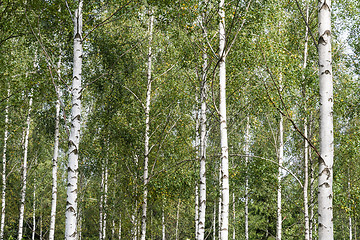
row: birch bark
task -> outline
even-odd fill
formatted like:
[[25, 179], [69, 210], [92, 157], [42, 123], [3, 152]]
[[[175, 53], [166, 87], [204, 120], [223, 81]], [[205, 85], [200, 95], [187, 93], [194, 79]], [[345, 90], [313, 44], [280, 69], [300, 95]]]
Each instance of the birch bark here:
[[[51, 212], [50, 227], [49, 236], [49, 240], [54, 240], [55, 228], [56, 217], [57, 195], [57, 162], [59, 150], [59, 140], [60, 134], [59, 130], [60, 112], [60, 104], [61, 92], [59, 88], [56, 88], [57, 95], [56, 108], [55, 129], [54, 144], [54, 148], [52, 164], [52, 191]], [[61, 73], [60, 71], [61, 63], [61, 58], [59, 59], [58, 68], [58, 75], [62, 74]]]
[[175, 236], [175, 240], [178, 240], [179, 238], [179, 222], [180, 206], [181, 201], [182, 200], [178, 199], [177, 211], [176, 218], [176, 223]]
[[108, 162], [106, 159], [105, 163], [104, 184], [104, 202], [103, 225], [103, 231], [102, 236], [104, 240], [106, 239], [106, 235], [107, 219], [107, 203], [108, 185], [108, 168], [107, 166]]
[[33, 219], [32, 236], [32, 240], [35, 240], [36, 222], [36, 187], [35, 180], [36, 182], [36, 177], [34, 177], [34, 181], [33, 198]]
[[246, 132], [245, 143], [245, 156], [246, 154], [245, 161], [246, 174], [245, 179], [245, 240], [249, 240], [249, 223], [248, 219], [249, 213], [249, 188], [249, 182], [248, 169], [250, 150], [249, 152], [250, 146], [250, 120], [248, 115], [247, 118]]
[[220, 18], [219, 29], [219, 63], [220, 97], [219, 109], [220, 113], [220, 123], [221, 157], [221, 184], [222, 182], [221, 191], [222, 195], [221, 214], [221, 223], [220, 234], [221, 240], [228, 240], [228, 233], [229, 229], [228, 226], [229, 204], [229, 183], [228, 160], [228, 146], [227, 131], [226, 108], [226, 64], [225, 43], [226, 39], [225, 30], [225, 0], [220, 0], [219, 5], [219, 14]]
[[217, 239], [216, 238], [216, 201], [214, 201], [213, 217], [213, 226], [212, 224], [213, 228], [212, 230], [213, 232], [213, 240]]
[[75, 12], [74, 21], [74, 49], [72, 95], [71, 125], [69, 140], [68, 174], [67, 181], [67, 199], [65, 217], [65, 240], [75, 240], [78, 238], [77, 229], [77, 202], [78, 180], [78, 159], [80, 135], [81, 119], [81, 93], [82, 89], [81, 85], [82, 65], [83, 50], [82, 49], [82, 11], [83, 1], [79, 0], [78, 8]]
[[166, 239], [166, 235], [165, 222], [165, 214], [164, 205], [162, 208], [162, 240], [165, 240]]
[[[201, 107], [200, 118], [200, 188], [199, 195], [200, 199], [199, 214], [198, 238], [198, 240], [204, 240], [205, 236], [205, 225], [206, 203], [206, 146], [207, 148], [206, 139], [206, 111], [207, 85], [206, 81], [207, 79], [208, 57], [206, 53], [204, 53], [203, 56], [202, 79], [201, 85], [200, 96]], [[203, 27], [204, 31], [203, 34], [206, 40], [207, 34], [206, 27]]]
[[[307, 108], [305, 103], [304, 108], [304, 115], [305, 113], [304, 122], [304, 135], [306, 139], [304, 141], [304, 183], [303, 187], [304, 201], [304, 209], [305, 231], [305, 240], [310, 240], [310, 231], [309, 216], [309, 212], [308, 205], [309, 207], [308, 198], [308, 188], [309, 182], [308, 184], [309, 176], [308, 172], [309, 166], [308, 167], [309, 158], [309, 145], [307, 140], [308, 138], [308, 127], [306, 112]], [[303, 79], [305, 82], [305, 71], [307, 67], [308, 45], [308, 28], [306, 25], [305, 30], [305, 41], [304, 52], [303, 73]], [[306, 22], [309, 22], [309, 4], [308, 0], [305, 0], [306, 8]], [[305, 98], [306, 92], [305, 94], [306, 89], [304, 89], [304, 100]]]
[[145, 140], [144, 163], [144, 176], [143, 174], [144, 182], [144, 187], [143, 198], [142, 211], [143, 209], [142, 215], [141, 236], [141, 240], [145, 240], [146, 238], [147, 211], [148, 181], [148, 171], [149, 149], [149, 143], [150, 135], [149, 137], [150, 125], [150, 112], [151, 94], [152, 72], [152, 50], [153, 28], [154, 18], [153, 11], [149, 10], [150, 17], [149, 22], [149, 33], [148, 46], [147, 79], [147, 91], [146, 95], [145, 118], [146, 116], [145, 123]]
[[331, 36], [331, 0], [319, 0], [318, 4], [319, 38], [318, 42], [319, 62], [319, 74], [320, 96], [320, 152], [321, 156], [319, 160], [318, 197], [318, 226], [319, 240], [331, 240], [334, 238], [333, 233], [333, 209], [332, 205], [333, 193], [332, 189], [333, 177], [334, 138], [333, 135], [333, 93], [332, 70]]
[[282, 236], [282, 185], [282, 173], [283, 157], [284, 151], [283, 132], [284, 132], [283, 127], [283, 117], [280, 113], [279, 132], [279, 148], [278, 159], [279, 163], [278, 172], [278, 179], [277, 200], [277, 225], [276, 236], [276, 240], [281, 240]]
[[10, 86], [9, 85], [7, 92], [7, 98], [5, 112], [5, 121], [4, 140], [3, 153], [2, 160], [3, 158], [2, 167], [2, 203], [1, 216], [0, 239], [3, 240], [4, 238], [5, 215], [6, 203], [6, 167], [7, 159], [6, 161], [7, 151], [8, 130], [9, 118], [8, 119], [9, 108], [10, 88]]
[[101, 173], [101, 185], [100, 187], [101, 191], [99, 207], [99, 240], [103, 240], [103, 211], [104, 193], [104, 166], [102, 166]]
[[22, 240], [23, 234], [24, 213], [25, 209], [25, 200], [27, 181], [27, 163], [28, 147], [30, 128], [31, 116], [30, 116], [32, 108], [33, 98], [32, 94], [33, 90], [31, 90], [29, 103], [29, 107], [28, 111], [26, 128], [24, 141], [24, 150], [23, 167], [22, 180], [21, 199], [20, 208], [19, 221], [18, 236], [18, 240]]
[[118, 239], [121, 240], [122, 228], [121, 216], [120, 214], [119, 224]]

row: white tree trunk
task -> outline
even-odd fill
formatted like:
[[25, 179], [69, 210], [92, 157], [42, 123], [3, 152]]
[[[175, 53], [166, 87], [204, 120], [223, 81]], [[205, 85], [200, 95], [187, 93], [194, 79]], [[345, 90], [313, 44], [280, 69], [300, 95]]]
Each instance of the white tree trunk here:
[[318, 199], [318, 226], [319, 240], [331, 240], [334, 238], [333, 233], [333, 209], [332, 205], [333, 193], [332, 189], [333, 177], [333, 164], [334, 148], [333, 125], [333, 93], [332, 70], [331, 36], [331, 0], [319, 0], [318, 11], [319, 29], [318, 27], [319, 35], [318, 45], [319, 59], [319, 72], [320, 94], [320, 150], [321, 158], [319, 158]]
[[82, 9], [83, 1], [79, 0], [78, 8], [75, 12], [74, 21], [74, 49], [72, 95], [71, 125], [71, 129], [69, 139], [68, 175], [67, 186], [67, 199], [65, 217], [65, 240], [75, 240], [78, 238], [77, 229], [77, 202], [78, 180], [78, 158], [80, 137], [81, 119], [81, 93], [82, 89], [81, 85], [82, 65], [83, 50], [82, 49]]
[[[40, 221], [39, 225], [40, 229], [40, 237], [39, 235], [40, 239], [41, 240], [43, 239], [43, 228], [42, 227], [43, 223], [42, 210], [40, 207]], [[42, 206], [42, 200], [40, 203], [40, 206]]]
[[352, 223], [352, 219], [351, 214], [352, 210], [351, 201], [351, 191], [350, 174], [348, 170], [348, 191], [349, 207], [349, 239], [352, 240], [353, 238]]
[[135, 200], [135, 205], [133, 211], [133, 213], [131, 217], [132, 226], [131, 230], [131, 234], [133, 238], [133, 240], [137, 240], [137, 229], [138, 227], [136, 215], [137, 215], [137, 206], [138, 202], [136, 201]]
[[[308, 165], [309, 161], [308, 156], [309, 158], [309, 145], [307, 139], [308, 138], [307, 117], [305, 115], [304, 120], [304, 135], [306, 139], [304, 141], [304, 183], [303, 187], [304, 201], [304, 210], [305, 236], [305, 240], [310, 240], [310, 231], [309, 216], [309, 212], [308, 205], [309, 207], [308, 198], [308, 194], [309, 176], [308, 171], [309, 167]], [[304, 52], [303, 73], [303, 79], [305, 82], [305, 71], [307, 67], [308, 45], [308, 28], [309, 27], [305, 26], [305, 41]], [[305, 0], [306, 8], [306, 20], [308, 23], [309, 19], [309, 4], [307, 0]], [[306, 105], [305, 103], [304, 111], [305, 109], [304, 114], [306, 115]], [[305, 88], [304, 90], [304, 96], [305, 94]], [[305, 95], [304, 98], [305, 100]]]
[[162, 240], [166, 240], [166, 236], [165, 221], [165, 211], [164, 206], [163, 204], [162, 211]]
[[103, 240], [103, 211], [104, 193], [104, 176], [105, 178], [104, 170], [104, 166], [102, 166], [101, 173], [101, 184], [100, 189], [101, 193], [100, 194], [99, 211], [99, 240]]
[[115, 239], [115, 221], [113, 218], [112, 222], [111, 235], [111, 239]]
[[5, 121], [4, 140], [3, 151], [3, 155], [2, 160], [3, 158], [2, 167], [2, 203], [1, 216], [0, 239], [3, 240], [4, 238], [5, 215], [6, 203], [6, 167], [7, 159], [6, 161], [7, 150], [8, 130], [8, 125], [9, 121], [8, 116], [9, 108], [10, 88], [11, 87], [8, 87], [7, 94], [7, 99], [5, 111]]
[[250, 150], [250, 120], [248, 115], [247, 118], [246, 132], [245, 141], [245, 166], [246, 170], [245, 183], [245, 240], [249, 240], [249, 223], [248, 219], [249, 213], [249, 188], [249, 182], [248, 169]]
[[213, 216], [213, 230], [212, 228], [213, 234], [213, 240], [217, 239], [216, 238], [216, 201], [214, 201], [214, 205]]
[[222, 190], [221, 192], [222, 187], [221, 176], [222, 176], [221, 171], [222, 173], [221, 165], [221, 161], [220, 159], [219, 168], [219, 188], [220, 190], [218, 202], [218, 239], [220, 240], [221, 238], [221, 234], [222, 218], [221, 214], [222, 208]]
[[[195, 191], [195, 238], [196, 240], [198, 239], [199, 225], [199, 203], [198, 205], [199, 201], [199, 193], [198, 184], [196, 180]], [[197, 154], [196, 154], [197, 156], [199, 155]]]
[[219, 29], [219, 67], [220, 89], [220, 102], [219, 106], [220, 116], [220, 127], [221, 149], [221, 180], [222, 184], [221, 189], [222, 196], [221, 219], [221, 225], [220, 232], [221, 240], [228, 240], [228, 233], [229, 229], [228, 225], [229, 207], [229, 182], [228, 159], [228, 145], [226, 111], [226, 67], [225, 44], [226, 39], [225, 32], [225, 0], [220, 0], [219, 7], [219, 14], [220, 18]]
[[175, 240], [178, 240], [179, 238], [179, 222], [180, 206], [181, 201], [182, 200], [178, 199], [177, 211], [176, 218], [176, 223], [175, 236]]
[[233, 240], [237, 239], [236, 238], [236, 229], [235, 231], [236, 223], [236, 215], [235, 200], [235, 195], [234, 192], [232, 198], [233, 196]]
[[278, 170], [278, 179], [277, 200], [277, 221], [276, 234], [276, 238], [277, 240], [281, 240], [282, 236], [282, 203], [281, 205], [282, 197], [282, 170], [284, 149], [283, 134], [284, 130], [283, 129], [283, 117], [280, 113], [279, 132], [279, 144], [278, 161], [279, 165]]
[[102, 237], [104, 240], [106, 239], [106, 235], [107, 219], [107, 203], [108, 185], [108, 168], [107, 166], [108, 162], [106, 159], [105, 163], [104, 182], [104, 201], [103, 223], [103, 229]]
[[[206, 203], [206, 150], [207, 146], [206, 139], [206, 111], [207, 85], [206, 81], [207, 79], [208, 57], [204, 52], [203, 57], [202, 80], [200, 94], [201, 109], [200, 116], [200, 190], [199, 195], [200, 199], [199, 214], [198, 239], [199, 240], [204, 240], [205, 236], [205, 225]], [[206, 32], [206, 28], [204, 28], [204, 36], [206, 37], [207, 33]]]
[[[313, 238], [313, 228], [315, 219], [314, 218], [314, 188], [315, 182], [314, 175], [315, 169], [314, 165], [314, 161], [312, 159], [312, 155], [310, 150], [308, 153], [309, 157], [310, 169], [310, 208], [309, 227], [309, 239], [312, 240]], [[312, 131], [311, 129], [311, 125], [309, 123], [309, 128], [308, 130], [310, 136]], [[310, 118], [311, 120], [311, 117]]]
[[142, 213], [141, 238], [141, 240], [146, 240], [146, 233], [147, 211], [148, 179], [148, 164], [149, 156], [150, 122], [150, 112], [151, 94], [152, 72], [152, 48], [153, 28], [154, 18], [153, 11], [149, 10], [150, 17], [149, 22], [148, 56], [147, 69], [147, 91], [146, 95], [145, 118], [146, 116], [145, 123], [145, 136], [144, 167], [144, 173], [143, 177], [144, 183], [143, 202], [142, 207], [143, 212]]
[[[57, 168], [58, 170], [57, 162], [59, 150], [59, 141], [60, 133], [59, 129], [60, 113], [60, 104], [61, 92], [59, 88], [56, 88], [57, 95], [56, 108], [55, 129], [54, 144], [54, 148], [52, 164], [52, 191], [51, 212], [50, 227], [49, 236], [49, 240], [54, 240], [55, 230], [56, 215], [57, 197]], [[58, 73], [60, 76], [61, 59], [60, 57], [58, 65]]]
[[[199, 132], [200, 124], [200, 116], [198, 107], [199, 105], [197, 94], [196, 93], [195, 102], [196, 102], [195, 113], [196, 124], [195, 131], [195, 145], [196, 159], [198, 160], [200, 157], [200, 136]], [[196, 240], [198, 239], [199, 227], [199, 189], [198, 185], [199, 185], [198, 181], [196, 178], [195, 185], [195, 238]], [[195, 165], [196, 167], [198, 166], [196, 165]]]
[[28, 113], [27, 118], [27, 122], [24, 141], [24, 150], [23, 167], [22, 182], [21, 197], [20, 210], [19, 219], [18, 240], [22, 240], [23, 234], [24, 213], [25, 211], [25, 197], [26, 193], [27, 177], [27, 165], [28, 145], [30, 129], [31, 116], [30, 115], [32, 107], [33, 98], [32, 94], [33, 90], [31, 90], [30, 96]]
[[34, 182], [33, 197], [33, 221], [32, 236], [32, 240], [35, 240], [36, 223], [36, 183], [35, 185], [36, 178], [34, 178]]
[[121, 215], [120, 214], [119, 224], [118, 238], [119, 237], [118, 239], [121, 240], [122, 228]]
[[[305, 240], [310, 240], [310, 227], [309, 214], [309, 210], [308, 205], [309, 207], [308, 198], [308, 181], [309, 177], [308, 170], [309, 166], [308, 165], [309, 159], [308, 161], [309, 153], [309, 145], [307, 141], [308, 140], [305, 140], [304, 153], [304, 183], [303, 187], [304, 201], [304, 208], [305, 228]], [[304, 123], [304, 135], [307, 139], [308, 138], [307, 119], [305, 116]]]

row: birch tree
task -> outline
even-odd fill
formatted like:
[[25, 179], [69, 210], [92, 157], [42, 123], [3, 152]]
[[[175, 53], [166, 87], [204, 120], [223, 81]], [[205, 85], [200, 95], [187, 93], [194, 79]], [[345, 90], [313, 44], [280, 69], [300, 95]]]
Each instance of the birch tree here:
[[228, 225], [229, 207], [229, 181], [228, 158], [228, 141], [227, 130], [226, 107], [226, 52], [225, 45], [226, 41], [225, 24], [225, 0], [219, 0], [219, 15], [220, 19], [219, 28], [219, 67], [220, 89], [220, 101], [219, 105], [220, 123], [221, 157], [221, 194], [222, 198], [221, 211], [221, 221], [220, 234], [221, 240], [228, 240], [228, 233], [229, 229]]
[[3, 159], [2, 166], [2, 197], [1, 220], [0, 235], [0, 239], [3, 240], [4, 238], [5, 217], [6, 201], [6, 176], [7, 150], [8, 130], [9, 116], [8, 118], [9, 110], [9, 109], [10, 87], [8, 87], [7, 93], [7, 97], [5, 111], [5, 122], [4, 139], [3, 152], [2, 161]]
[[29, 136], [30, 132], [31, 114], [33, 100], [32, 91], [31, 89], [29, 104], [29, 107], [27, 117], [25, 134], [24, 143], [24, 149], [23, 164], [22, 169], [23, 167], [22, 180], [21, 199], [20, 206], [19, 221], [18, 236], [18, 240], [22, 240], [23, 234], [24, 215], [25, 211], [25, 201], [27, 182], [27, 173], [28, 169], [27, 162], [28, 152]]
[[[304, 184], [303, 188], [304, 202], [304, 217], [305, 223], [304, 221], [305, 227], [305, 240], [310, 240], [310, 233], [309, 214], [309, 210], [308, 205], [309, 207], [308, 198], [309, 175], [309, 163], [309, 144], [307, 140], [308, 136], [308, 122], [306, 114], [307, 108], [305, 103], [304, 106], [304, 115], [305, 113], [304, 122], [304, 138], [305, 136], [304, 143]], [[307, 67], [308, 47], [308, 45], [309, 31], [307, 26], [305, 26], [305, 40], [304, 49], [303, 72], [303, 81], [305, 81], [305, 71]], [[306, 22], [309, 22], [309, 2], [305, 0], [306, 8]], [[304, 96], [305, 94], [306, 89], [303, 89]]]
[[72, 93], [71, 127], [70, 131], [69, 142], [68, 172], [67, 183], [67, 199], [65, 217], [65, 240], [76, 240], [78, 236], [77, 231], [77, 201], [78, 179], [78, 165], [81, 119], [81, 93], [82, 89], [81, 85], [82, 65], [83, 50], [82, 49], [82, 11], [83, 1], [79, 0], [77, 10], [75, 11], [74, 22], [74, 49], [73, 70]]
[[[276, 238], [277, 240], [281, 240], [282, 236], [282, 171], [283, 171], [282, 167], [283, 163], [284, 147], [283, 135], [284, 131], [283, 126], [283, 117], [281, 113], [280, 115], [279, 128], [279, 141], [278, 158], [278, 162], [279, 166], [278, 169], [278, 173], [277, 180], [278, 178], [277, 199], [277, 219], [276, 234]], [[280, 88], [281, 90], [281, 85]]]
[[149, 15], [150, 13], [149, 22], [149, 29], [148, 48], [147, 71], [147, 90], [146, 94], [145, 117], [145, 137], [144, 166], [144, 173], [143, 177], [144, 183], [143, 202], [142, 207], [142, 215], [141, 236], [141, 240], [146, 240], [146, 234], [147, 212], [148, 190], [148, 176], [149, 172], [148, 168], [149, 154], [150, 124], [150, 113], [151, 93], [152, 71], [152, 49], [153, 29], [154, 19], [153, 10], [149, 8]]
[[333, 231], [333, 208], [332, 204], [333, 194], [332, 188], [333, 184], [333, 164], [334, 152], [333, 121], [333, 93], [332, 73], [331, 29], [331, 0], [319, 0], [318, 5], [318, 17], [319, 25], [318, 29], [319, 33], [318, 45], [319, 61], [319, 74], [320, 96], [320, 148], [319, 167], [318, 190], [318, 226], [319, 240], [331, 240], [334, 238]]
[[[203, 240], [205, 237], [205, 226], [206, 204], [206, 146], [207, 148], [206, 139], [206, 113], [207, 85], [206, 81], [207, 81], [208, 58], [207, 54], [204, 50], [203, 57], [203, 61], [201, 81], [200, 96], [201, 109], [200, 112], [200, 180], [199, 189], [200, 187], [199, 196], [200, 200], [199, 209], [199, 213], [198, 240]], [[207, 39], [207, 30], [204, 24], [205, 18], [203, 14], [200, 24], [202, 25], [203, 33], [204, 38]]]
[[[58, 87], [56, 88], [57, 98], [55, 108], [56, 109], [55, 118], [55, 127], [54, 142], [54, 146], [52, 164], [52, 190], [51, 211], [50, 227], [49, 234], [49, 240], [54, 240], [55, 230], [56, 215], [57, 197], [57, 179], [58, 165], [57, 163], [59, 151], [59, 141], [60, 133], [59, 129], [60, 115], [60, 103], [61, 93], [59, 88]], [[60, 75], [61, 74], [60, 70], [61, 64], [61, 57], [60, 57], [58, 65], [58, 75]]]

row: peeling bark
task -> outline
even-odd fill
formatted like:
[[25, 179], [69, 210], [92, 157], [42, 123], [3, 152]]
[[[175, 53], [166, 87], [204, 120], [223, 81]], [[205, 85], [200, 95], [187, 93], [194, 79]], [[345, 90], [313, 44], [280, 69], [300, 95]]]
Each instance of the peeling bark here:
[[[57, 92], [56, 111], [55, 125], [54, 148], [52, 163], [52, 191], [51, 212], [50, 228], [49, 235], [49, 240], [54, 240], [55, 230], [56, 213], [57, 199], [57, 168], [58, 170], [57, 162], [59, 150], [59, 140], [60, 134], [59, 130], [60, 112], [60, 105], [61, 91], [57, 87], [56, 92]], [[58, 75], [60, 75], [61, 59], [60, 57], [58, 65]]]
[[79, 0], [78, 8], [75, 12], [74, 21], [74, 49], [72, 93], [71, 127], [69, 139], [68, 175], [67, 180], [67, 199], [65, 217], [65, 240], [75, 240], [78, 238], [77, 227], [77, 203], [78, 181], [78, 154], [80, 138], [81, 117], [81, 93], [82, 89], [81, 85], [82, 71], [82, 57], [83, 53], [82, 46], [82, 8], [83, 4], [82, 0]]
[[31, 116], [30, 116], [32, 108], [33, 98], [32, 94], [33, 90], [31, 90], [30, 96], [28, 113], [27, 118], [27, 123], [25, 132], [24, 145], [24, 151], [23, 166], [22, 181], [21, 198], [20, 207], [18, 235], [18, 240], [22, 240], [23, 234], [24, 215], [25, 209], [25, 201], [27, 182], [27, 163], [28, 147], [30, 128]]
[[149, 10], [150, 17], [149, 22], [148, 56], [147, 69], [147, 91], [146, 95], [145, 118], [145, 137], [144, 166], [144, 173], [143, 177], [144, 185], [143, 195], [142, 214], [141, 236], [141, 240], [145, 240], [146, 238], [147, 211], [148, 183], [148, 168], [149, 154], [150, 126], [150, 113], [151, 93], [152, 71], [152, 48], [153, 30], [154, 18], [153, 11]]
[[332, 69], [331, 36], [331, 0], [319, 0], [318, 11], [319, 29], [319, 42], [318, 46], [319, 60], [319, 74], [320, 96], [320, 150], [321, 158], [319, 158], [318, 199], [318, 226], [319, 240], [331, 240], [334, 238], [333, 233], [333, 218], [332, 203], [333, 193], [332, 191], [333, 175], [334, 139], [333, 134], [333, 92]]
[[4, 238], [5, 215], [6, 203], [6, 168], [7, 158], [6, 160], [7, 152], [7, 148], [8, 132], [9, 116], [8, 118], [9, 108], [10, 88], [10, 86], [8, 86], [7, 95], [7, 99], [5, 111], [5, 123], [4, 138], [3, 153], [2, 160], [3, 158], [2, 167], [2, 203], [1, 216], [0, 239], [3, 240]]
[[219, 14], [220, 18], [219, 29], [219, 69], [220, 91], [220, 101], [219, 105], [220, 117], [220, 127], [221, 149], [221, 184], [222, 182], [221, 191], [222, 192], [221, 217], [220, 240], [228, 240], [229, 224], [228, 225], [229, 211], [229, 182], [228, 159], [228, 143], [227, 128], [226, 105], [226, 58], [225, 51], [226, 53], [225, 45], [226, 41], [225, 22], [225, 0], [220, 0], [219, 5]]

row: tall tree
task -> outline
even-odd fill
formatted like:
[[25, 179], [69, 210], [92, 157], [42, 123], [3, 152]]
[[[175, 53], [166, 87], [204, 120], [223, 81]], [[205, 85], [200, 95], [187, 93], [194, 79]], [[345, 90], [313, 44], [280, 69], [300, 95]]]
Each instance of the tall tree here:
[[5, 112], [5, 124], [4, 139], [3, 152], [2, 161], [3, 159], [2, 166], [2, 197], [1, 220], [0, 235], [0, 239], [3, 240], [4, 238], [5, 217], [6, 201], [6, 166], [7, 158], [6, 160], [7, 154], [7, 146], [8, 134], [8, 130], [9, 116], [8, 118], [9, 110], [9, 106], [10, 90], [10, 86], [8, 86], [7, 94], [7, 98]]
[[25, 133], [24, 142], [24, 151], [23, 162], [22, 169], [23, 167], [22, 180], [21, 199], [20, 206], [19, 221], [18, 236], [18, 240], [22, 240], [23, 236], [23, 225], [24, 223], [25, 205], [26, 190], [27, 184], [27, 177], [28, 167], [27, 162], [28, 154], [29, 136], [30, 132], [31, 114], [33, 98], [32, 94], [33, 94], [31, 89], [29, 104], [29, 107], [27, 117]]
[[331, 0], [319, 0], [318, 5], [319, 37], [318, 42], [319, 64], [320, 105], [320, 148], [319, 167], [318, 190], [318, 223], [319, 227], [318, 231], [320, 240], [331, 240], [334, 238], [333, 229], [333, 208], [332, 204], [333, 196], [333, 160], [334, 156], [333, 115], [333, 85], [332, 78], [333, 74], [332, 67], [332, 61], [331, 38], [332, 34], [331, 29]]
[[144, 172], [143, 176], [144, 186], [143, 196], [142, 211], [141, 239], [142, 240], [146, 240], [146, 231], [147, 215], [148, 193], [148, 177], [149, 173], [148, 166], [149, 156], [150, 150], [149, 152], [150, 129], [150, 112], [151, 94], [152, 72], [152, 44], [153, 34], [154, 14], [152, 9], [148, 9], [149, 15], [149, 26], [148, 48], [147, 71], [147, 86], [145, 112], [145, 139], [144, 144], [145, 142], [144, 161]]
[[226, 42], [225, 21], [225, 0], [219, 0], [219, 15], [220, 19], [219, 26], [219, 67], [220, 89], [220, 101], [219, 105], [220, 123], [221, 157], [221, 194], [222, 198], [221, 211], [221, 221], [220, 234], [221, 240], [227, 240], [228, 238], [229, 226], [228, 228], [229, 206], [229, 179], [228, 146], [227, 126], [226, 109], [226, 50], [225, 46]]
[[81, 118], [81, 102], [82, 88], [81, 84], [82, 78], [82, 60], [83, 56], [82, 41], [82, 14], [83, 0], [78, 0], [78, 7], [75, 12], [74, 19], [74, 32], [73, 39], [74, 37], [73, 70], [72, 93], [71, 126], [69, 140], [69, 155], [68, 159], [67, 196], [65, 219], [65, 240], [75, 240], [78, 238], [77, 229], [77, 202], [78, 180], [78, 169], [79, 147], [80, 138]]
[[[60, 106], [61, 92], [60, 90], [57, 86], [55, 90], [56, 90], [57, 98], [55, 108], [56, 109], [55, 118], [55, 125], [54, 142], [54, 146], [52, 164], [52, 193], [51, 208], [51, 212], [50, 217], [51, 215], [50, 223], [49, 240], [54, 240], [55, 236], [56, 211], [57, 201], [57, 179], [58, 165], [57, 160], [58, 162], [59, 148], [59, 143], [60, 133], [59, 129], [60, 117]], [[58, 74], [60, 77], [61, 71], [60, 72], [61, 67], [61, 57], [59, 58], [58, 67]]]

